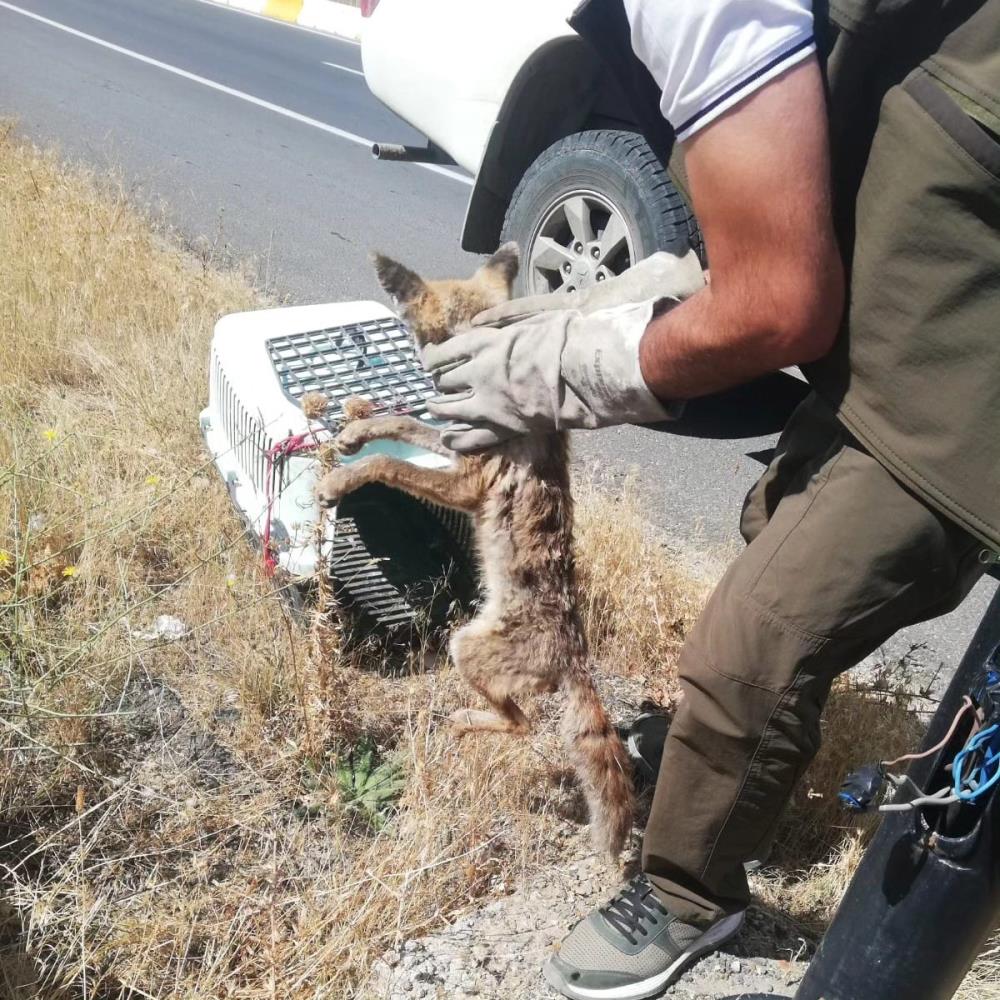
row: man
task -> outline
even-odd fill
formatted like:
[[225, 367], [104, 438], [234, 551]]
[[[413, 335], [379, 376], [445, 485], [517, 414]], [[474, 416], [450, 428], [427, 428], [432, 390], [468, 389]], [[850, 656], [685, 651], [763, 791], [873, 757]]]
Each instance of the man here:
[[661, 283], [639, 304], [629, 298], [645, 281], [622, 277], [622, 305], [598, 311], [533, 302], [482, 319], [507, 325], [488, 339], [471, 332], [425, 352], [441, 393], [431, 411], [455, 422], [448, 439], [457, 450], [474, 450], [519, 433], [664, 419], [670, 405], [791, 365], [802, 365], [815, 392], [793, 414], [771, 465], [747, 498], [740, 527], [749, 545], [726, 572], [683, 650], [679, 669], [685, 697], [669, 733], [643, 848], [641, 875], [577, 926], [545, 968], [548, 982], [570, 998], [639, 998], [658, 994], [693, 956], [712, 950], [738, 930], [749, 898], [744, 866], [767, 842], [784, 804], [819, 744], [819, 716], [832, 681], [904, 626], [942, 614], [962, 600], [1000, 548], [1000, 10], [1000, 0], [848, 0], [814, 21], [810, 0], [624, 0], [632, 47], [657, 86], [660, 110], [676, 134], [711, 268], [711, 283], [678, 304], [663, 299], [690, 282], [688, 274]]

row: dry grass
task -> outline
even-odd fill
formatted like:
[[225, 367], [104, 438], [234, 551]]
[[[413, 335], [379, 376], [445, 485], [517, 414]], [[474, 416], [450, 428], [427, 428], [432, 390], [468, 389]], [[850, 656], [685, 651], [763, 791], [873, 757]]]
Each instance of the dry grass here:
[[792, 916], [813, 933], [819, 933], [832, 915], [876, 825], [875, 817], [844, 813], [835, 794], [846, 773], [863, 764], [895, 756], [899, 747], [918, 746], [923, 726], [915, 712], [902, 679], [886, 689], [878, 680], [861, 685], [844, 676], [835, 685], [822, 720], [824, 745], [797, 788], [777, 835], [767, 873], [754, 879], [757, 897]]
[[586, 483], [576, 485], [577, 544], [582, 605], [593, 660], [604, 669], [639, 679], [645, 684], [648, 698], [668, 707], [677, 698], [676, 661], [685, 636], [697, 617], [711, 586], [692, 577], [684, 568], [664, 556], [663, 545], [648, 531], [637, 491], [628, 482], [619, 496], [611, 496]]
[[[205, 463], [195, 419], [206, 393], [205, 369], [212, 326], [221, 313], [253, 306], [258, 297], [245, 281], [183, 254], [118, 192], [18, 142], [0, 127], [0, 763], [0, 997], [46, 997], [273, 998], [352, 996], [381, 950], [433, 927], [476, 900], [509, 891], [564, 858], [574, 804], [550, 724], [533, 741], [453, 741], [438, 721], [467, 698], [450, 669], [435, 669], [392, 680], [316, 654], [318, 645], [288, 619], [244, 544], [222, 488]], [[631, 503], [594, 496], [580, 498], [580, 546], [590, 634], [598, 659], [663, 701], [673, 697], [673, 659], [704, 595], [679, 573], [669, 571]], [[826, 798], [797, 800], [793, 820], [784, 827], [780, 858], [793, 869], [829, 857], [860, 836], [831, 811], [829, 791], [861, 751], [848, 729], [880, 734], [894, 748], [911, 737], [912, 718], [898, 699], [870, 700], [844, 689], [832, 707], [827, 748], [808, 779]], [[405, 791], [391, 822], [381, 825], [345, 806], [335, 762], [363, 736], [406, 775]], [[823, 918], [843, 885], [847, 863], [759, 885], [806, 924]], [[145, 632], [162, 613], [181, 618], [191, 632], [173, 644]]]
[[[539, 863], [559, 837], [545, 836], [550, 773], [539, 745], [457, 746], [436, 724], [439, 714], [459, 706], [459, 694], [448, 672], [390, 682], [338, 663], [334, 681], [259, 575], [216, 477], [206, 469], [197, 427], [211, 330], [219, 314], [253, 305], [257, 296], [239, 276], [219, 273], [182, 255], [121, 197], [5, 135], [0, 147], [0, 499], [0, 696], [3, 700], [0, 804], [4, 816], [7, 976], [16, 968], [50, 992], [86, 981], [89, 992], [122, 984], [154, 996], [346, 996], [379, 949], [423, 930], [475, 897]], [[338, 749], [366, 732], [402, 762], [409, 778], [398, 819], [381, 832], [340, 808], [333, 766]], [[192, 628], [183, 642], [166, 643], [141, 636], [160, 614], [173, 614]], [[173, 708], [158, 711], [141, 692], [151, 680], [166, 690]]]

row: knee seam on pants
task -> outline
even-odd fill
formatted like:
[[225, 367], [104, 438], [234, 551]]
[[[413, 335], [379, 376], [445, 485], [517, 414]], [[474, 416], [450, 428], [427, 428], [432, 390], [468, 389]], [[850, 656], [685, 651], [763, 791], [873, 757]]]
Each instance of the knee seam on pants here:
[[830, 637], [801, 628], [760, 603], [757, 599], [748, 594], [741, 599], [746, 603], [752, 606], [750, 610], [769, 623], [780, 629], [793, 635], [797, 638], [803, 639], [808, 644], [816, 649], [820, 648], [828, 642]]
[[[830, 642], [829, 638], [808, 632], [782, 619], [750, 597], [737, 597], [736, 599], [746, 605], [751, 614], [804, 641], [811, 653], [816, 653]], [[795, 681], [798, 675], [798, 670], [791, 682], [777, 689], [764, 684], [748, 680], [727, 672], [718, 665], [714, 658], [703, 652], [698, 655], [707, 667], [715, 674], [737, 684], [781, 697]]]

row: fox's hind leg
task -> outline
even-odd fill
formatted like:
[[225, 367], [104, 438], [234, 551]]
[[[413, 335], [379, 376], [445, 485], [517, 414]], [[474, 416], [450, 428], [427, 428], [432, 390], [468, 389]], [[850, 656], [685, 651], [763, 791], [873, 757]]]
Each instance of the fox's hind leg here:
[[530, 731], [530, 723], [511, 695], [522, 691], [551, 692], [557, 686], [553, 680], [539, 675], [524, 644], [505, 634], [493, 625], [475, 621], [453, 635], [450, 646], [452, 658], [463, 677], [490, 705], [493, 711], [465, 708], [452, 714], [451, 718], [456, 736], [478, 731], [523, 735]]

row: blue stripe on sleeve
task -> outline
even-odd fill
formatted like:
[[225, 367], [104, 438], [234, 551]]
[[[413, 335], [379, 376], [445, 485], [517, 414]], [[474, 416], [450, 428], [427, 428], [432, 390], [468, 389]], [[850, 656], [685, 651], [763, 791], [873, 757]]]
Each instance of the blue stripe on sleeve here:
[[795, 54], [814, 44], [814, 36], [810, 35], [783, 52], [732, 87], [675, 129], [676, 134], [680, 135], [690, 129], [721, 104], [729, 99], [758, 79]]

